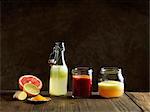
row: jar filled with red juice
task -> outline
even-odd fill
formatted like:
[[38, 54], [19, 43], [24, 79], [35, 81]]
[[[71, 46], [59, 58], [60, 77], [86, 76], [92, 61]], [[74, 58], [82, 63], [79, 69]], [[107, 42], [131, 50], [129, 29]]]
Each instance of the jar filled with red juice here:
[[72, 79], [73, 77], [72, 82], [72, 97], [75, 98], [86, 98], [91, 96], [92, 86], [92, 71], [93, 73], [92, 69], [91, 69], [88, 67], [78, 67], [72, 70]]

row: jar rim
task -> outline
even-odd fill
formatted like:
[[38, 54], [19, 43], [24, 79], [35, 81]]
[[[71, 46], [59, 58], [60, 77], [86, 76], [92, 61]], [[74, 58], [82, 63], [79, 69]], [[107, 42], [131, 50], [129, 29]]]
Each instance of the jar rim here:
[[121, 68], [115, 67], [102, 67], [100, 73], [103, 74], [114, 74], [121, 73]]
[[76, 67], [72, 69], [72, 74], [77, 74], [79, 72], [77, 71], [85, 72], [83, 71], [93, 72], [93, 69], [91, 67], [83, 66], [78, 66], [80, 67]]

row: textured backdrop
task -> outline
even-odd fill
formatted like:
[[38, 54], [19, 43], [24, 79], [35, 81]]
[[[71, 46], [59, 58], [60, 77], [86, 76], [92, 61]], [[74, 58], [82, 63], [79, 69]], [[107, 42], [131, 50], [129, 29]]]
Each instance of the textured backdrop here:
[[[22, 2], [6, 1], [1, 3], [1, 16], [2, 24], [1, 47], [1, 89], [18, 89], [18, 79], [22, 74], [29, 73], [35, 74], [43, 81], [44, 85], [43, 90], [48, 90], [49, 70], [47, 62], [49, 54], [52, 50], [55, 41], [64, 41], [66, 48], [65, 54], [66, 56], [66, 62], [70, 70], [75, 67], [81, 65], [90, 66], [94, 68], [93, 83], [93, 90], [97, 90], [97, 78], [99, 74], [100, 67], [105, 66], [118, 66], [123, 68], [123, 74], [125, 78], [126, 90], [133, 91], [148, 91], [149, 87], [148, 58], [148, 31], [149, 33], [148, 24], [148, 2], [141, 0], [130, 1], [110, 0], [112, 1], [107, 0], [101, 2], [94, 0], [90, 2], [90, 0], [72, 1], [67, 0], [63, 2], [58, 0], [49, 2], [37, 2], [23, 1]], [[71, 88], [71, 73], [69, 73], [69, 88]]]

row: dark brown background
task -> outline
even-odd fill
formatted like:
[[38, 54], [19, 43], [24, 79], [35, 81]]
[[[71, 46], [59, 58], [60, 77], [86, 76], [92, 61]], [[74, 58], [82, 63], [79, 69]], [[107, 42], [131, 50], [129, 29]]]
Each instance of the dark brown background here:
[[[75, 66], [85, 65], [93, 67], [94, 71], [93, 82], [93, 90], [97, 90], [97, 77], [99, 74], [100, 67], [105, 66], [118, 66], [123, 68], [123, 74], [125, 78], [126, 90], [131, 91], [149, 91], [149, 84], [148, 57], [149, 59], [148, 50], [149, 49], [148, 42], [148, 31], [149, 33], [148, 24], [148, 1], [140, 0], [110, 0], [101, 1], [92, 0], [70, 1], [69, 0], [61, 1], [56, 0], [47, 2], [45, 1], [38, 2], [32, 1], [9, 1], [5, 1], [1, 2], [1, 15], [2, 25], [1, 48], [1, 90], [10, 89], [18, 89], [18, 79], [22, 74], [29, 73], [35, 74], [43, 81], [44, 85], [43, 90], [48, 90], [49, 70], [47, 62], [49, 54], [52, 50], [55, 41], [64, 41], [66, 48], [66, 61], [70, 71]], [[70, 81], [69, 87], [71, 90], [71, 81]], [[69, 79], [71, 80], [71, 74], [69, 74]]]

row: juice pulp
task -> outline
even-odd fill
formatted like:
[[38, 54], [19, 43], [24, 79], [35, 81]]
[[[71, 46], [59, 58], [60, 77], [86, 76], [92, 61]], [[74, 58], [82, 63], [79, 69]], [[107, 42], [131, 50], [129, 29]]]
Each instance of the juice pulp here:
[[50, 70], [50, 78], [49, 93], [52, 95], [58, 96], [62, 95], [66, 95], [67, 93], [67, 87], [68, 73], [68, 69], [66, 65], [53, 65]]
[[105, 81], [98, 83], [98, 87], [99, 95], [106, 98], [114, 97], [118, 97], [123, 95], [124, 91], [124, 84], [123, 83], [118, 81], [114, 81], [108, 80], [109, 81]]
[[92, 80], [89, 75], [73, 75], [72, 91], [73, 92], [72, 95], [74, 97], [89, 97], [91, 94], [92, 84]]

